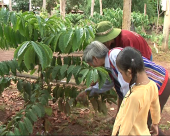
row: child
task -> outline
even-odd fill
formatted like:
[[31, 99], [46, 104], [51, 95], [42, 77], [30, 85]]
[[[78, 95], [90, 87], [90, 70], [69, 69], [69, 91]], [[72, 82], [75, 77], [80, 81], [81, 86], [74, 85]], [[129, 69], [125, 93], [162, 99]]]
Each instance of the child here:
[[150, 132], [147, 125], [148, 112], [150, 110], [152, 121], [151, 129], [151, 133], [155, 135], [158, 135], [158, 124], [160, 120], [160, 106], [159, 102], [158, 89], [156, 85], [156, 83], [149, 79], [145, 71], [145, 68], [142, 56], [141, 55], [138, 51], [131, 47], [126, 47], [121, 51], [118, 53], [116, 60], [116, 65], [123, 78], [129, 85], [130, 90], [126, 95], [121, 105], [114, 124], [113, 128], [112, 135], [150, 135]]

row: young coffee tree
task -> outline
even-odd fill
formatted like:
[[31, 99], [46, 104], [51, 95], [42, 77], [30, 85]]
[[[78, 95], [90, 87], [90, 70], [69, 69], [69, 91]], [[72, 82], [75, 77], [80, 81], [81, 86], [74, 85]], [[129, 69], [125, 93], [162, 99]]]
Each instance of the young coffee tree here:
[[[0, 62], [0, 92], [2, 93], [4, 89], [10, 86], [11, 79], [17, 83], [17, 89], [21, 92], [26, 103], [23, 109], [21, 110], [5, 124], [0, 127], [0, 135], [25, 135], [33, 133], [33, 125], [39, 118], [43, 118], [44, 116], [52, 114], [52, 108], [48, 106], [48, 100], [50, 99], [57, 103], [60, 110], [69, 115], [70, 113], [70, 108], [76, 104], [76, 97], [78, 93], [77, 88], [71, 86], [58, 84], [62, 79], [66, 79], [67, 84], [73, 76], [77, 85], [84, 84], [89, 87], [92, 82], [99, 82], [100, 87], [103, 85], [106, 79], [110, 79], [106, 70], [102, 67], [94, 68], [90, 67], [78, 57], [68, 55], [77, 51], [83, 50], [91, 41], [94, 37], [94, 30], [92, 26], [88, 24], [83, 24], [73, 25], [67, 18], [65, 21], [60, 18], [53, 16], [47, 19], [37, 16], [32, 12], [26, 12], [22, 13], [10, 12], [3, 8], [0, 12], [0, 48], [3, 49], [15, 48], [14, 59], [9, 61]], [[106, 113], [106, 101], [110, 102], [115, 100], [111, 99], [114, 94], [108, 92], [106, 95], [102, 95], [100, 100], [92, 98], [91, 102], [92, 102], [94, 109], [104, 113]], [[18, 72], [26, 72], [32, 74], [37, 72], [38, 76], [37, 80], [35, 82], [31, 82], [21, 79], [16, 76]], [[68, 54], [62, 59], [61, 54]], [[57, 83], [54, 87], [52, 85], [53, 82]], [[54, 52], [58, 54], [54, 56]]]

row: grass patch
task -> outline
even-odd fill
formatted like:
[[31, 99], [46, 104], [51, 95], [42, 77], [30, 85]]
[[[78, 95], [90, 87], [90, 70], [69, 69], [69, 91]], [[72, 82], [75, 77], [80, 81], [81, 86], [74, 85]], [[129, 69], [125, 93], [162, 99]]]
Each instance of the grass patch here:
[[160, 130], [169, 130], [170, 128], [170, 121], [166, 121], [168, 122], [165, 124], [161, 124], [158, 126], [162, 129]]
[[3, 103], [1, 106], [0, 104], [0, 109], [1, 111], [5, 111], [5, 105]]

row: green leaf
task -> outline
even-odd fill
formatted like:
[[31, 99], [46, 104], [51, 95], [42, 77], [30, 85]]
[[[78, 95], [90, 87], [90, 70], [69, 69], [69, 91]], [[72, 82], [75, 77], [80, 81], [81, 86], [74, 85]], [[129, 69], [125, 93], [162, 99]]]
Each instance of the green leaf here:
[[33, 75], [35, 73], [36, 69], [32, 69], [34, 70], [31, 70], [30, 75]]
[[48, 36], [44, 42], [46, 45], [50, 45], [55, 36], [56, 35], [51, 34], [49, 37]]
[[8, 136], [15, 136], [15, 134], [11, 131], [10, 131], [5, 135]]
[[30, 120], [26, 117], [24, 117], [24, 120], [25, 126], [28, 132], [31, 134], [33, 133], [33, 126]]
[[37, 42], [39, 35], [39, 34], [38, 30], [34, 29], [33, 28], [33, 32], [34, 38], [33, 36], [35, 42], [36, 40]]
[[21, 93], [23, 88], [22, 82], [23, 81], [19, 80], [18, 79], [17, 88]]
[[16, 30], [17, 22], [17, 17], [15, 12], [11, 12], [10, 18], [12, 25], [14, 29], [15, 30]]
[[32, 41], [31, 40], [32, 47], [33, 45], [34, 50], [37, 54], [40, 61], [40, 63], [42, 67], [43, 70], [46, 66], [47, 68], [48, 63], [51, 63], [47, 61], [49, 60], [46, 59], [48, 59], [48, 55], [46, 51], [46, 50], [36, 43]]
[[68, 84], [72, 76], [72, 72], [71, 71], [68, 75], [67, 73], [67, 82]]
[[69, 56], [65, 57], [64, 58], [64, 64], [71, 65], [71, 57]]
[[67, 75], [71, 74], [69, 73], [72, 72], [75, 66], [76, 65], [70, 65], [67, 70]]
[[34, 110], [29, 109], [28, 114], [32, 121], [35, 122], [37, 121], [37, 117], [33, 111]]
[[98, 71], [98, 76], [99, 74], [98, 78], [99, 88], [101, 88], [105, 82], [107, 78], [106, 75], [107, 74], [102, 73], [104, 72]]
[[93, 72], [92, 81], [95, 83], [98, 79], [98, 73], [97, 69], [94, 69]]
[[11, 41], [10, 34], [9, 36], [10, 31], [10, 27], [5, 25], [4, 26], [4, 36], [6, 37], [7, 41]]
[[107, 69], [101, 67], [97, 67], [94, 69], [96, 69], [106, 75], [109, 76], [108, 73], [109, 72], [105, 70]]
[[28, 133], [23, 122], [21, 120], [19, 123], [19, 128], [22, 135], [27, 135]]
[[73, 31], [71, 28], [65, 35], [64, 40], [64, 47], [65, 49], [68, 45], [72, 37]]
[[77, 41], [76, 33], [75, 35], [74, 33], [72, 40], [72, 51], [76, 51], [79, 47], [80, 45]]
[[33, 105], [32, 108], [32, 109], [34, 112], [35, 113], [36, 113], [38, 117], [42, 117], [41, 110], [37, 105]]
[[61, 67], [62, 66], [58, 65], [54, 67], [52, 71], [52, 79], [55, 79], [56, 77], [56, 76], [61, 68]]
[[81, 83], [84, 79], [89, 71], [89, 69], [84, 69], [80, 71], [79, 74], [82, 75], [80, 82]]
[[45, 113], [49, 116], [53, 115], [52, 114], [52, 108], [47, 106], [45, 108]]
[[17, 62], [15, 61], [11, 60], [13, 61], [7, 61], [7, 64], [9, 68], [10, 68], [12, 73], [15, 75], [16, 75], [16, 65], [13, 63]]
[[61, 56], [58, 56], [57, 59], [57, 63], [58, 65], [62, 65]]
[[98, 104], [96, 99], [95, 98], [91, 98], [90, 101], [91, 102], [93, 107], [95, 111], [96, 113], [98, 109]]
[[45, 114], [45, 110], [43, 105], [39, 103], [36, 105], [40, 108], [41, 112], [41, 116], [42, 118]]
[[19, 46], [21, 46], [19, 50], [18, 51], [17, 56], [18, 58], [21, 54], [22, 56], [22, 54], [30, 43], [29, 41], [25, 41], [24, 43]]
[[67, 32], [63, 32], [59, 38], [59, 46], [58, 44], [60, 51], [61, 49], [62, 54], [65, 50], [65, 44], [64, 46], [65, 42], [64, 44], [65, 37], [65, 33]]
[[61, 33], [58, 33], [54, 38], [53, 43], [53, 47], [55, 53], [58, 43], [57, 45], [58, 41], [59, 37], [60, 37]]
[[94, 38], [95, 38], [94, 31], [93, 33], [93, 29], [90, 25], [88, 29], [88, 30], [90, 34], [91, 37]]
[[85, 28], [86, 38], [86, 42], [88, 42], [90, 38], [90, 36], [89, 32], [87, 28]]
[[39, 97], [38, 99], [41, 104], [46, 105], [48, 102], [48, 100], [44, 97]]
[[90, 70], [87, 75], [86, 80], [86, 86], [89, 87], [92, 82], [93, 77], [92, 79], [93, 74], [93, 70]]
[[76, 29], [75, 31], [77, 39], [77, 43], [79, 43], [81, 40], [84, 34], [84, 32], [83, 28], [79, 28], [81, 29]]
[[29, 47], [28, 48], [26, 52], [25, 51], [24, 60], [25, 66], [26, 66], [28, 70], [32, 69], [32, 67], [30, 67], [35, 65], [35, 52], [32, 46], [31, 46]]
[[6, 62], [0, 62], [0, 68], [4, 75], [8, 75], [9, 73], [9, 68]]
[[71, 112], [69, 102], [68, 104], [68, 100], [66, 100], [66, 105], [65, 103], [64, 110], [65, 114], [71, 115], [70, 114]]
[[50, 47], [44, 44], [41, 44], [40, 42], [41, 47], [43, 47], [43, 48], [46, 52], [47, 55], [46, 56], [48, 59], [47, 64], [49, 65], [51, 62], [53, 55], [53, 54], [52, 50], [49, 48]]
[[29, 99], [31, 96], [31, 85], [28, 81], [28, 83], [24, 83], [23, 86], [24, 91], [29, 95]]
[[15, 127], [14, 129], [14, 133], [16, 136], [21, 135], [21, 134], [18, 128]]
[[3, 37], [3, 31], [1, 23], [0, 26], [0, 37]]
[[72, 73], [73, 73], [74, 76], [76, 76], [81, 69], [83, 67], [79, 66], [75, 66]]
[[60, 72], [62, 76], [66, 71], [68, 67], [68, 65], [64, 65], [66, 64], [62, 65], [62, 68], [61, 66], [60, 71]]
[[33, 27], [29, 21], [28, 26], [29, 39], [32, 39]]
[[19, 24], [19, 28], [20, 32], [24, 37], [25, 35], [25, 24], [24, 26], [25, 22], [24, 24], [24, 20], [25, 19], [21, 18]]
[[51, 66], [55, 66], [56, 64], [56, 57], [54, 55], [51, 62]]

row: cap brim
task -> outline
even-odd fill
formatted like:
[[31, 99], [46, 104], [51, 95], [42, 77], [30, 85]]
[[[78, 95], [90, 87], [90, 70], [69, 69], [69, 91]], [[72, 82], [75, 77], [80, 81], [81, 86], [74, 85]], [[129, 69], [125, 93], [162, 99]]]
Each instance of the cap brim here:
[[104, 35], [98, 36], [95, 35], [95, 40], [103, 43], [111, 40], [115, 38], [120, 34], [121, 30], [122, 29], [116, 28], [114, 28], [109, 34], [102, 36]]

